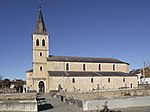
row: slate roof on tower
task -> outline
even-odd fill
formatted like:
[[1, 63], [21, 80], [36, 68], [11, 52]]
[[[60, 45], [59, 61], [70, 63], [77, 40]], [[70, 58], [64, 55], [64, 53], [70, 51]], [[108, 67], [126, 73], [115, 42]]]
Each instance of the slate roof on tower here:
[[35, 30], [34, 30], [33, 34], [43, 34], [47, 35], [48, 34], [46, 30], [46, 29], [43, 18], [42, 13], [41, 7], [39, 7], [39, 11], [38, 18], [36, 24]]

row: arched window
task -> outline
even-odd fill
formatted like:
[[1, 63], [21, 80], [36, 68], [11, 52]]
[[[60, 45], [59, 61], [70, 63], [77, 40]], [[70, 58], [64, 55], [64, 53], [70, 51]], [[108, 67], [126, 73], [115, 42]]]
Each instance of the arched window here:
[[72, 82], [73, 83], [75, 83], [75, 79], [73, 77]]
[[93, 83], [93, 78], [91, 78], [91, 83]]
[[110, 78], [108, 78], [108, 83], [110, 83]]
[[115, 71], [116, 70], [115, 65], [114, 63], [113, 65], [113, 71]]
[[99, 64], [99, 71], [101, 71], [101, 64]]
[[40, 54], [41, 57], [43, 55], [41, 51]]
[[45, 40], [43, 38], [42, 42], [42, 46], [45, 46]]
[[66, 66], [66, 70], [69, 70], [69, 63], [67, 63]]
[[123, 78], [123, 82], [125, 82], [125, 78]]
[[133, 84], [132, 86], [132, 83], [130, 85], [132, 89]]
[[86, 69], [85, 64], [83, 64], [83, 71], [87, 70]]
[[42, 65], [41, 67], [40, 65], [40, 71], [44, 70], [43, 69]]
[[37, 39], [36, 42], [36, 46], [39, 46], [39, 39]]

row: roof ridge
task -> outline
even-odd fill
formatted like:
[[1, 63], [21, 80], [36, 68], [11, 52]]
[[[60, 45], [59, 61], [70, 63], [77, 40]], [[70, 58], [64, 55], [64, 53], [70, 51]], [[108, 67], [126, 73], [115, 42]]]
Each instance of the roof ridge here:
[[119, 59], [111, 58], [99, 57], [90, 56], [92, 57], [88, 56], [59, 56], [53, 55], [49, 55], [49, 57], [67, 57], [80, 58], [95, 58], [108, 59], [112, 59], [117, 60]]
[[47, 60], [50, 61], [58, 61], [73, 62], [89, 62], [104, 63], [122, 63], [130, 65], [129, 64], [129, 63], [121, 61], [117, 59], [111, 58], [107, 58], [93, 57], [86, 57], [72, 56], [57, 56], [49, 55], [51, 56], [47, 57]]

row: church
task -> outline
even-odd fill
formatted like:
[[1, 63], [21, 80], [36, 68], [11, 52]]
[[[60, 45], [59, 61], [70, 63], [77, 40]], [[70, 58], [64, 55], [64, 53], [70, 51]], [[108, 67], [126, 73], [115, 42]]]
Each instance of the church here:
[[81, 92], [85, 91], [85, 92], [101, 90], [111, 90], [125, 88], [137, 88], [138, 86], [137, 80], [137, 76], [129, 74], [129, 63], [112, 58], [107, 58], [89, 57], [85, 57], [63, 56], [57, 56], [49, 55], [49, 35], [46, 29], [46, 27], [44, 23], [44, 19], [43, 19], [41, 7], [39, 7], [38, 17], [37, 20], [35, 29], [32, 34], [32, 39], [33, 47], [32, 49], [33, 61], [32, 63], [33, 69], [26, 71], [26, 85], [28, 90], [31, 91], [46, 93], [50, 92], [52, 90], [60, 90], [68, 92], [69, 91]]

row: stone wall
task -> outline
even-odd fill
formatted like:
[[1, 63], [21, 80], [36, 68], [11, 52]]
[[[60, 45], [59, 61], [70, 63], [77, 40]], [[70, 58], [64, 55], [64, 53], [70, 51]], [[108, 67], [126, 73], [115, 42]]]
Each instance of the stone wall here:
[[104, 106], [106, 102], [108, 102], [107, 105], [109, 109], [117, 109], [122, 108], [137, 107], [146, 106], [150, 106], [150, 96], [140, 96], [142, 97], [137, 96], [136, 97], [132, 97], [120, 98], [116, 99], [118, 98], [113, 99], [97, 100], [83, 101], [83, 110], [98, 110], [103, 109], [103, 105]]
[[[84, 70], [83, 69], [83, 64], [85, 64], [85, 66], [86, 70], [85, 71], [91, 71], [92, 73], [93, 71], [98, 72], [102, 71], [105, 72], [103, 71], [108, 72], [108, 71], [110, 72], [114, 72], [113, 67], [114, 64], [115, 64], [115, 71], [118, 72], [123, 72], [127, 73], [129, 72], [128, 68], [128, 64], [122, 63], [119, 64], [119, 63], [102, 63], [86, 62], [87, 63], [83, 62], [65, 62], [52, 61], [48, 61], [47, 66], [47, 71], [66, 71], [66, 64], [68, 63], [69, 65], [69, 71], [84, 71]], [[101, 66], [101, 70], [99, 70], [99, 63]]]
[[61, 95], [67, 97], [65, 98], [69, 97], [76, 98], [76, 99], [89, 100], [100, 100], [104, 99], [117, 98], [131, 97], [134, 96], [150, 96], [150, 90], [148, 89], [125, 89], [121, 90], [107, 91], [91, 92], [66, 92], [58, 93]]
[[25, 94], [22, 93], [18, 94], [0, 94], [0, 111], [15, 111], [24, 112], [22, 111], [27, 112], [37, 112], [38, 110], [36, 98], [36, 94], [31, 93], [29, 94]]
[[80, 92], [75, 92], [59, 93], [57, 96], [58, 99], [65, 102], [80, 108], [84, 110], [97, 110], [102, 109], [106, 101], [108, 102], [108, 106], [110, 109], [119, 108], [135, 107], [142, 106], [150, 106], [150, 99], [149, 101], [150, 95], [150, 90], [146, 89], [123, 89], [125, 90], [108, 91], [90, 92], [78, 93]]

